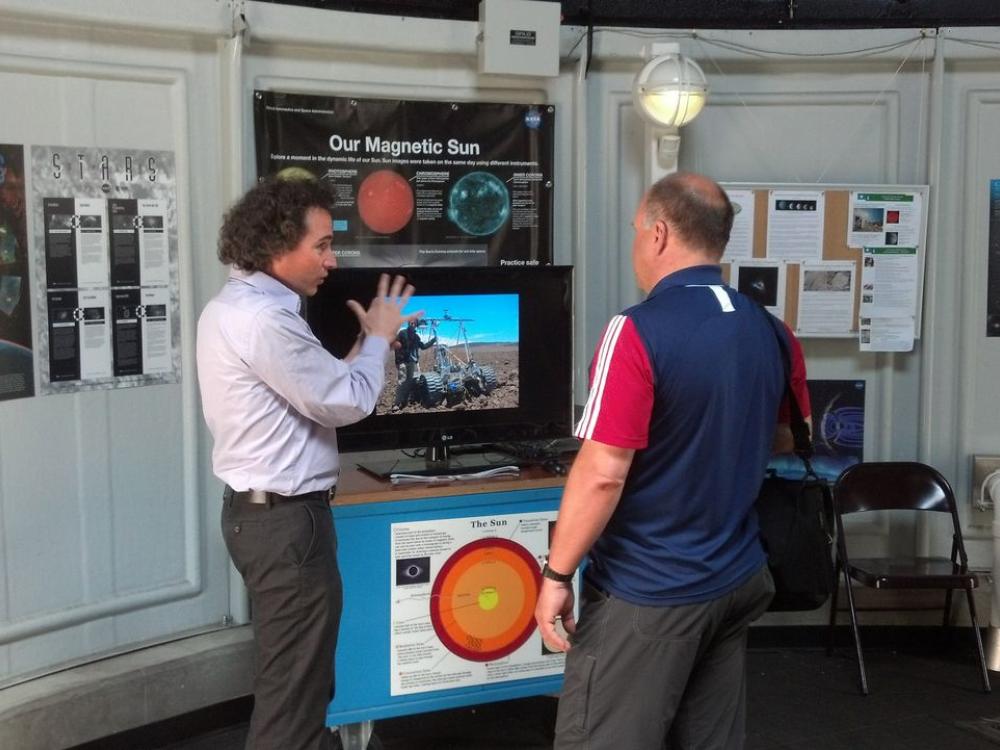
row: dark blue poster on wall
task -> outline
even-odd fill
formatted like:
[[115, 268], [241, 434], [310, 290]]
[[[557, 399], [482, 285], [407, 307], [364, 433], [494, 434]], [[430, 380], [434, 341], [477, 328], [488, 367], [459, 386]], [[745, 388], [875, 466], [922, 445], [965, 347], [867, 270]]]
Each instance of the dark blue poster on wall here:
[[[831, 481], [835, 480], [844, 469], [863, 460], [865, 400], [865, 380], [807, 380], [810, 397], [812, 420], [813, 456], [811, 463], [818, 475]], [[774, 456], [769, 466], [782, 476], [797, 477], [803, 474], [802, 462], [793, 455]]]
[[334, 188], [334, 247], [340, 267], [364, 267], [420, 265], [479, 266], [521, 266], [546, 265], [552, 263], [553, 158], [554, 107], [505, 103], [414, 101], [321, 96], [255, 91], [254, 100], [257, 176], [314, 177], [328, 182]]
[[990, 187], [989, 222], [987, 288], [987, 327], [986, 336], [991, 337], [1000, 336], [1000, 180], [991, 180]]
[[0, 400], [32, 396], [35, 390], [31, 314], [29, 287], [25, 190], [24, 151], [22, 145], [0, 144]]

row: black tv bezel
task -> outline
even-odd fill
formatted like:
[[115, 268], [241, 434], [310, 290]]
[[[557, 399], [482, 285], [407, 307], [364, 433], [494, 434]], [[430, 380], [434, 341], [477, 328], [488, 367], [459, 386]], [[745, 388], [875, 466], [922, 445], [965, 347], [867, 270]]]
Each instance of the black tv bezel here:
[[[555, 439], [572, 435], [574, 409], [573, 376], [573, 266], [519, 266], [515, 267], [445, 266], [409, 267], [401, 269], [351, 268], [334, 270], [314, 296], [306, 301], [305, 316], [318, 339], [334, 356], [343, 357], [353, 344], [361, 326], [346, 305], [346, 299], [354, 299], [367, 308], [373, 296], [380, 273], [402, 273], [415, 285], [417, 295], [477, 293], [496, 294], [519, 293], [519, 360], [520, 404], [517, 408], [411, 414], [374, 414], [354, 424], [337, 428], [339, 450], [343, 453], [425, 447], [430, 446]], [[544, 378], [564, 384], [557, 394], [534, 386], [526, 390], [524, 382], [544, 382]], [[560, 294], [562, 302], [553, 307], [549, 295]], [[552, 332], [553, 324], [561, 329]]]

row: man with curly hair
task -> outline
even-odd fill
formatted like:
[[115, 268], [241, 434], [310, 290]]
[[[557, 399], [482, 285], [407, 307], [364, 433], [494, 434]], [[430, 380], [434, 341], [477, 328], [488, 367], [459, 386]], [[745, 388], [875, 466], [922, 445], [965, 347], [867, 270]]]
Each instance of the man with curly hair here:
[[256, 646], [255, 703], [246, 747], [258, 750], [320, 750], [334, 746], [325, 725], [325, 709], [333, 693], [333, 658], [342, 606], [342, 594], [332, 516], [329, 508], [340, 472], [335, 428], [358, 421], [372, 412], [383, 386], [386, 356], [400, 326], [422, 314], [402, 315], [414, 288], [401, 276], [379, 278], [377, 295], [366, 311], [357, 301], [346, 301], [361, 323], [361, 336], [342, 361], [327, 353], [300, 315], [301, 296], [312, 296], [337, 264], [332, 247], [331, 190], [319, 181], [267, 179], [250, 190], [227, 213], [219, 236], [219, 260], [232, 267], [226, 284], [204, 309], [198, 324], [197, 361], [204, 415], [214, 439], [213, 472], [225, 482], [222, 529], [227, 548], [250, 593]]

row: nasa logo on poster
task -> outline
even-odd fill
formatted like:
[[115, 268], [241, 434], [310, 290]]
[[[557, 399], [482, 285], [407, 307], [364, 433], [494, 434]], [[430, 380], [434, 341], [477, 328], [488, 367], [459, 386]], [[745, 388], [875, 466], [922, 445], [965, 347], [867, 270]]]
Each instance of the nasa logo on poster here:
[[531, 108], [524, 114], [524, 122], [527, 127], [532, 129], [536, 129], [540, 127], [542, 120], [542, 116], [539, 110], [535, 108]]

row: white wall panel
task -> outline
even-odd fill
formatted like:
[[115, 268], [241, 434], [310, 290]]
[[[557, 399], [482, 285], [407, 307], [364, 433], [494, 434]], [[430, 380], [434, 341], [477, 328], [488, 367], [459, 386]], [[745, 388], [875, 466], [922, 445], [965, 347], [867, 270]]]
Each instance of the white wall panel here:
[[[201, 524], [192, 525], [190, 537], [186, 532], [185, 516], [188, 510], [185, 502], [183, 442], [177, 439], [182, 433], [182, 412], [176, 406], [180, 393], [176, 386], [158, 386], [150, 388], [125, 390], [108, 409], [110, 425], [109, 435], [113, 440], [113, 469], [110, 473], [110, 496], [116, 499], [111, 515], [114, 595], [183, 582], [198, 582], [202, 575], [200, 547]], [[196, 565], [187, 570], [187, 554], [190, 549], [196, 552]], [[141, 421], [134, 418], [137, 412], [145, 415]]]
[[[936, 305], [934, 318], [925, 323], [925, 330], [933, 331], [938, 345], [928, 356], [922, 375], [937, 386], [928, 403], [928, 448], [936, 465], [940, 465], [964, 501], [959, 509], [967, 525], [968, 550], [974, 566], [989, 567], [992, 557], [991, 512], [978, 512], [971, 507], [971, 455], [1000, 454], [1000, 339], [985, 336], [987, 252], [989, 221], [989, 180], [1000, 178], [1000, 38], [999, 30], [951, 29], [948, 37], [975, 38], [975, 46], [948, 39], [946, 45], [947, 61], [943, 85], [942, 183], [940, 221], [936, 235], [938, 251], [932, 268]], [[943, 550], [946, 541], [941, 534], [930, 539], [931, 549]]]
[[[213, 250], [221, 210], [218, 110], [220, 62], [214, 40], [122, 28], [109, 18], [95, 26], [9, 21], [0, 8], [0, 97], [19, 106], [5, 108], [0, 140], [8, 143], [172, 150], [177, 168], [178, 230], [182, 367], [180, 384], [33, 398], [0, 403], [0, 540], [3, 592], [0, 602], [0, 680], [135, 643], [219, 624], [229, 608], [228, 561], [218, 535], [219, 487], [209, 474], [208, 441], [198, 406], [193, 364], [193, 325], [209, 288], [213, 294], [222, 275]], [[209, 264], [214, 278], [203, 287], [200, 276]], [[62, 10], [78, 12], [83, 5], [66, 1]], [[193, 252], [209, 254], [206, 265]]]
[[80, 533], [83, 512], [80, 506], [79, 483], [79, 445], [77, 437], [76, 409], [73, 397], [53, 396], [49, 405], [36, 398], [25, 402], [19, 419], [4, 420], [5, 425], [18, 425], [21, 429], [12, 434], [6, 431], [0, 442], [2, 462], [2, 498], [4, 521], [3, 558], [8, 607], [5, 622], [22, 621], [39, 613], [51, 613], [83, 602], [83, 540]]
[[[769, 92], [736, 94], [715, 92], [701, 117], [682, 131], [682, 167], [705, 173], [724, 181], [741, 181], [752, 175], [751, 181], [764, 182], [882, 183], [894, 182], [898, 155], [899, 96], [897, 92], [879, 95], [878, 89], [844, 93], [817, 94], [816, 89], [825, 83], [794, 78], [804, 89], [796, 92], [787, 82], [772, 79], [768, 82], [783, 89]], [[878, 74], [863, 82], [870, 88], [878, 85]]]

